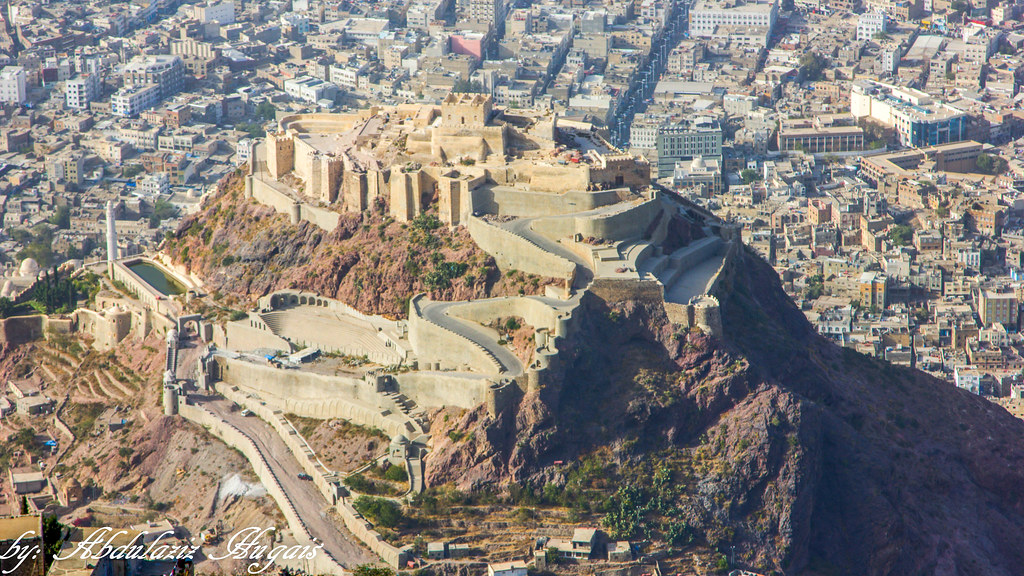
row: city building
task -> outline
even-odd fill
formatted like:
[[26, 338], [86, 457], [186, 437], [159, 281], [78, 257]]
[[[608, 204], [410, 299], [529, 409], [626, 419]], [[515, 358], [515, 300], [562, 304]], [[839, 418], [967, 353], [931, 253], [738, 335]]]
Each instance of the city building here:
[[89, 104], [97, 99], [101, 96], [102, 86], [102, 81], [99, 75], [94, 73], [86, 73], [65, 82], [65, 105], [69, 108], [80, 110], [85, 110], [89, 108]]
[[855, 81], [851, 90], [851, 113], [858, 118], [867, 118], [896, 130], [903, 146], [927, 146], [959, 141], [967, 138], [967, 116], [962, 110], [935, 100], [928, 94], [915, 89], [900, 87], [868, 80]]
[[27, 98], [27, 75], [25, 69], [19, 66], [6, 66], [0, 72], [0, 103], [24, 104]]
[[155, 84], [146, 84], [132, 87], [127, 86], [120, 89], [111, 97], [111, 111], [114, 115], [129, 118], [138, 117], [142, 112], [158, 105], [161, 101], [161, 88]]
[[997, 323], [1009, 326], [1017, 327], [1019, 305], [1016, 294], [1012, 292], [1002, 293], [984, 289], [980, 289], [977, 293], [977, 306], [980, 319], [986, 326]]
[[691, 160], [699, 156], [709, 159], [720, 159], [722, 154], [723, 133], [718, 120], [708, 117], [699, 117], [692, 119], [686, 119], [673, 123], [662, 124], [657, 128], [656, 145], [658, 153], [657, 173], [659, 178], [672, 176], [677, 163], [684, 160]]
[[126, 87], [135, 87], [153, 84], [158, 87], [160, 99], [165, 99], [181, 91], [184, 86], [185, 67], [181, 58], [176, 55], [149, 55], [135, 57], [126, 65], [123, 71], [124, 82]]
[[858, 19], [857, 30], [857, 40], [862, 41], [873, 40], [875, 36], [886, 32], [886, 16], [884, 12], [880, 10], [874, 10], [860, 15]]
[[886, 275], [878, 272], [865, 272], [860, 275], [859, 286], [860, 302], [862, 306], [874, 308], [881, 310], [885, 309], [887, 303], [888, 281]]

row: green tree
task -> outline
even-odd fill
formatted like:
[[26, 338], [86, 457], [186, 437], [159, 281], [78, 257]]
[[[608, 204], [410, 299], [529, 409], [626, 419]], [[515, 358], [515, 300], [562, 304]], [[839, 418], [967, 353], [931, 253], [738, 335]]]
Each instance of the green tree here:
[[762, 179], [760, 175], [755, 169], [748, 168], [741, 171], [740, 176], [744, 183], [744, 184], [748, 185], [754, 182]]
[[485, 93], [485, 89], [481, 82], [477, 81], [462, 80], [455, 81], [452, 91], [458, 93]]
[[897, 225], [889, 229], [888, 236], [893, 245], [902, 246], [908, 245], [912, 242], [914, 232], [913, 228], [907, 225]]
[[70, 229], [70, 207], [66, 205], [60, 205], [50, 217], [48, 221], [59, 229]]
[[131, 164], [123, 167], [122, 172], [122, 178], [129, 179], [133, 178], [143, 172], [143, 167], [138, 164]]
[[824, 293], [824, 280], [822, 274], [817, 274], [808, 278], [808, 281], [805, 287], [804, 293], [804, 297], [810, 300], [813, 300], [821, 297]]
[[976, 158], [976, 166], [979, 171], [986, 174], [996, 175], [1001, 174], [1008, 169], [1008, 162], [1000, 156], [983, 153]]
[[276, 115], [276, 108], [272, 103], [265, 101], [256, 106], [256, 117], [266, 121], [274, 120]]
[[66, 526], [58, 521], [57, 516], [48, 515], [44, 515], [42, 519], [42, 529], [43, 541], [45, 545], [44, 554], [44, 563], [45, 569], [48, 569], [53, 560], [54, 556], [59, 552], [64, 541], [64, 537]]
[[149, 218], [149, 224], [151, 228], [157, 228], [163, 220], [173, 217], [177, 214], [177, 208], [169, 202], [161, 198], [157, 200], [153, 207], [153, 211]]
[[353, 504], [354, 508], [362, 515], [372, 520], [375, 524], [389, 528], [395, 528], [403, 521], [404, 516], [399, 505], [392, 501], [380, 498], [365, 496], [359, 496]]
[[371, 564], [363, 564], [356, 567], [353, 571], [353, 576], [395, 576], [394, 570], [389, 567]]

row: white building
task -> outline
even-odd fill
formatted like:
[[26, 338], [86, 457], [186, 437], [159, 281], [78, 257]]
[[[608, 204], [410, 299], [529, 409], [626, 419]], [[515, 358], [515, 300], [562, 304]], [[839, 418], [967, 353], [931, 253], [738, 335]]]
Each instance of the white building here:
[[99, 75], [86, 73], [87, 74], [81, 74], [76, 78], [68, 80], [65, 84], [65, 103], [68, 108], [80, 110], [88, 109], [89, 103], [98, 99], [101, 95], [101, 83]]
[[299, 34], [304, 35], [309, 34], [310, 24], [310, 19], [304, 15], [294, 12], [282, 14], [280, 19], [282, 26], [289, 26], [296, 30]]
[[245, 138], [239, 140], [236, 145], [236, 157], [235, 161], [236, 165], [242, 165], [248, 162], [255, 155], [255, 147], [257, 142], [255, 139]]
[[211, 1], [204, 5], [199, 5], [194, 8], [194, 14], [196, 19], [202, 23], [217, 22], [223, 25], [235, 23], [235, 7], [233, 1], [229, 0], [224, 2], [215, 2]]
[[337, 86], [331, 83], [315, 78], [307, 76], [303, 76], [294, 79], [286, 80], [284, 84], [285, 93], [294, 98], [314, 103], [324, 99], [333, 100], [337, 93]]
[[767, 2], [744, 2], [740, 0], [732, 2], [701, 0], [694, 5], [690, 12], [690, 32], [692, 38], [710, 38], [727, 40], [731, 38], [746, 39], [743, 43], [750, 43], [754, 37], [766, 44], [774, 29], [779, 10], [778, 0]]
[[899, 135], [901, 144], [905, 146], [931, 146], [964, 140], [967, 136], [966, 114], [961, 110], [935, 99], [927, 93], [914, 89], [866, 80], [857, 80], [851, 86], [851, 113], [856, 119], [868, 117], [886, 126], [894, 128]]
[[884, 12], [880, 10], [874, 10], [860, 15], [857, 28], [857, 39], [861, 41], [872, 40], [876, 34], [884, 33], [886, 30], [886, 16]]
[[6, 66], [0, 72], [0, 102], [9, 103], [14, 103], [19, 105], [24, 104], [27, 98], [27, 76], [24, 68], [17, 66]]
[[956, 366], [954, 369], [955, 380], [956, 386], [962, 389], [967, 390], [975, 394], [981, 394], [981, 381], [983, 373], [969, 366]]
[[150, 197], [155, 197], [161, 195], [168, 195], [170, 192], [170, 182], [167, 172], [156, 172], [142, 179], [138, 185], [138, 190], [140, 195]]
[[156, 106], [161, 100], [161, 94], [160, 87], [154, 83], [131, 87], [123, 87], [111, 97], [111, 110], [113, 115], [131, 118], [136, 117], [142, 112]]

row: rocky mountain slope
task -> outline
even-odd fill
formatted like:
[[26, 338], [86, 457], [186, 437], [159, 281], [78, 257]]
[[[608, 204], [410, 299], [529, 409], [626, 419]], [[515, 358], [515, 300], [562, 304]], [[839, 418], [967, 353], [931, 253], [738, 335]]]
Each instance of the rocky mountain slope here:
[[410, 223], [400, 223], [386, 216], [383, 206], [367, 214], [343, 214], [341, 225], [330, 234], [306, 222], [293, 226], [285, 216], [243, 196], [243, 179], [237, 174], [228, 179], [198, 213], [184, 221], [175, 235], [167, 240], [163, 248], [174, 260], [205, 279], [207, 287], [237, 302], [240, 307], [273, 290], [288, 288], [306, 289], [341, 300], [365, 312], [403, 318], [407, 314], [408, 298], [419, 292], [429, 292], [433, 300], [461, 300], [511, 294], [542, 294], [544, 285], [552, 280], [519, 273], [501, 274], [491, 257], [478, 248], [464, 229], [450, 230], [429, 213]]
[[464, 490], [497, 487], [506, 492], [527, 484], [599, 507], [613, 536], [704, 544], [726, 553], [734, 550], [738, 563], [766, 573], [858, 575], [1019, 575], [1024, 557], [1024, 424], [996, 405], [916, 371], [896, 367], [838, 347], [818, 336], [784, 293], [773, 270], [750, 252], [745, 254], [722, 298], [724, 339], [675, 331], [660, 306], [637, 302], [609, 303], [587, 296], [584, 328], [571, 346], [574, 356], [563, 384], [523, 398], [519, 409], [491, 420], [481, 409], [453, 418], [440, 412], [432, 424], [437, 446], [428, 461], [429, 486], [452, 483]]

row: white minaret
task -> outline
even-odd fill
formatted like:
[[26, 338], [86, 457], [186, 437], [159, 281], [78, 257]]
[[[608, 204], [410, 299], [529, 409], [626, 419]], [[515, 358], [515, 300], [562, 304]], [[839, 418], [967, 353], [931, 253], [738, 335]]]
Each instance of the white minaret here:
[[106, 206], [107, 234], [107, 253], [108, 273], [112, 277], [113, 264], [117, 257], [117, 250], [116, 229], [113, 202], [109, 199]]

